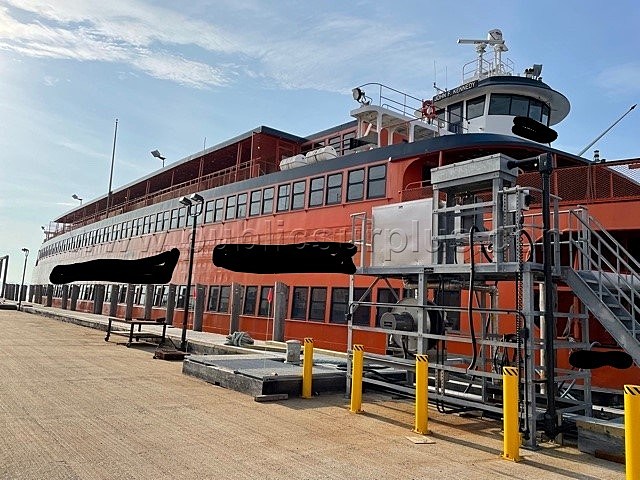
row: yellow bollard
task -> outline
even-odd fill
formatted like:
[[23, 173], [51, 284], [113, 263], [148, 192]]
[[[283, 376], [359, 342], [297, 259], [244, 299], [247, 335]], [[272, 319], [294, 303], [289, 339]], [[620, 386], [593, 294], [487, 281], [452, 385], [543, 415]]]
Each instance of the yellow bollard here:
[[312, 387], [313, 365], [313, 338], [304, 338], [303, 372], [302, 387], [302, 397], [307, 399], [312, 397]]
[[363, 365], [364, 345], [353, 345], [352, 372], [351, 396], [350, 411], [353, 413], [357, 413], [362, 412], [362, 387]]
[[640, 386], [634, 385], [624, 385], [624, 414], [625, 436], [626, 480], [636, 480], [640, 478]]
[[425, 435], [428, 433], [428, 355], [416, 355], [415, 404], [415, 423], [414, 432]]
[[521, 436], [519, 430], [519, 414], [518, 409], [519, 387], [519, 377], [517, 368], [513, 367], [503, 367], [503, 418], [504, 444], [502, 458], [516, 462], [520, 461], [519, 450], [521, 443]]

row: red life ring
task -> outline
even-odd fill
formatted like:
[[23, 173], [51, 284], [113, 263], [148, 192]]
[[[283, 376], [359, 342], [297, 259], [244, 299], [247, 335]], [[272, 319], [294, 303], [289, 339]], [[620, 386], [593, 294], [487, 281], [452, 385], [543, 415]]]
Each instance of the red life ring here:
[[422, 104], [422, 109], [421, 109], [423, 117], [424, 117], [428, 119], [432, 119], [436, 118], [437, 114], [436, 109], [432, 102], [428, 100], [424, 100]]

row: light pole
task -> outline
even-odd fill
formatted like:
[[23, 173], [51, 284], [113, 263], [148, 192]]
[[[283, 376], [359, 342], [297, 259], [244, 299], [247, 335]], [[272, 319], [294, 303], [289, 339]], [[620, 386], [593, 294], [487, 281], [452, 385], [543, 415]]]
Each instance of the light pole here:
[[81, 206], [82, 204], [82, 200], [84, 200], [77, 195], [78, 194], [74, 194], [73, 193], [72, 198], [79, 201], [80, 203]]
[[196, 233], [197, 218], [202, 212], [204, 205], [204, 199], [201, 195], [194, 193], [189, 197], [183, 196], [179, 202], [187, 207], [187, 217], [192, 217], [192, 233], [191, 237], [188, 270], [186, 290], [185, 292], [184, 311], [180, 350], [187, 353], [187, 347], [186, 334], [190, 301], [191, 280], [192, 276]]
[[21, 306], [23, 293], [24, 285], [24, 281], [26, 270], [27, 260], [29, 252], [29, 249], [25, 248], [22, 248], [23, 253], [24, 252], [25, 256], [23, 272], [20, 290], [19, 295], [18, 310], [20, 310]]
[[162, 160], [162, 166], [164, 169], [165, 163], [165, 161], [166, 157], [162, 156], [160, 152], [156, 149], [156, 150], [151, 151], [152, 156], [161, 160]]

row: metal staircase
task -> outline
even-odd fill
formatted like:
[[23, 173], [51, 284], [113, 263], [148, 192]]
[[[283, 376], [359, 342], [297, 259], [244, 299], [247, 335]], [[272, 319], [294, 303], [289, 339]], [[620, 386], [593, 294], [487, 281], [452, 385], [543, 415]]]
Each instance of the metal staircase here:
[[631, 355], [635, 363], [640, 366], [640, 283], [640, 263], [625, 249], [615, 239], [599, 222], [589, 215], [584, 208], [569, 211], [571, 232], [578, 232], [570, 235], [569, 246], [569, 257], [575, 264], [570, 267], [562, 267], [562, 278], [572, 289], [575, 295], [580, 299], [624, 350]]

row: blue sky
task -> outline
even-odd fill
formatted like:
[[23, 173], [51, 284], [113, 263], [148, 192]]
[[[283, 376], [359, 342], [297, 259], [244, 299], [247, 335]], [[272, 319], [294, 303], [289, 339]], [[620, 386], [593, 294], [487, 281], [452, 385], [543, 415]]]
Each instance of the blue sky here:
[[[543, 81], [567, 96], [573, 105], [569, 117], [556, 127], [560, 136], [553, 146], [576, 153], [640, 99], [640, 60], [637, 27], [640, 23], [640, 4], [632, 1], [614, 1], [609, 9], [590, 1], [485, 2], [401, 1], [392, 3], [377, 1], [286, 1], [230, 0], [175, 2], [132, 0], [0, 0], [0, 256], [10, 255], [9, 282], [20, 282], [24, 257], [20, 248], [30, 248], [26, 281], [43, 237], [41, 225], [75, 206], [74, 193], [86, 201], [107, 193], [115, 118], [120, 119], [113, 182], [115, 189], [162, 166], [149, 152], [157, 148], [171, 162], [260, 125], [266, 125], [303, 136], [349, 120], [352, 87], [368, 82], [379, 82], [422, 98], [432, 97], [434, 79], [442, 89], [461, 84], [461, 66], [475, 57], [473, 46], [456, 44], [457, 38], [484, 38], [491, 28], [501, 28], [517, 73], [535, 63], [543, 63]], [[637, 109], [596, 145], [604, 159], [639, 158], [640, 113]]]

